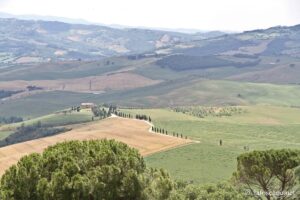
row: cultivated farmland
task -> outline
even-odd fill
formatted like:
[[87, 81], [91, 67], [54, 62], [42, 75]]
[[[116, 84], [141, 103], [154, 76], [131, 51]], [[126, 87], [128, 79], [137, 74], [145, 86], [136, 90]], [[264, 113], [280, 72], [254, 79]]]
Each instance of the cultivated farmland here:
[[[195, 140], [201, 141], [201, 143], [197, 143], [146, 157], [147, 165], [153, 167], [161, 167], [168, 170], [172, 176], [179, 180], [191, 181], [199, 183], [215, 183], [221, 180], [229, 180], [236, 168], [236, 160], [237, 156], [243, 153], [255, 150], [278, 149], [287, 148], [300, 149], [300, 108], [280, 107], [260, 105], [261, 106], [241, 106], [236, 108], [245, 111], [231, 116], [209, 116], [201, 118], [179, 112], [175, 112], [170, 109], [123, 109], [122, 112], [126, 112], [132, 114], [145, 114], [150, 116], [155, 126], [167, 130], [171, 133], [176, 132]], [[222, 139], [222, 146], [219, 144]]]
[[105, 138], [118, 140], [138, 149], [143, 156], [148, 155], [190, 143], [192, 141], [169, 136], [152, 133], [149, 132], [151, 125], [143, 121], [116, 117], [112, 117], [101, 121], [97, 121], [83, 124], [71, 125], [67, 127], [73, 128], [71, 131], [50, 137], [42, 138], [0, 148], [0, 175], [13, 164], [15, 164], [23, 156], [35, 152], [42, 152], [47, 147], [56, 143], [71, 140], [82, 140], [103, 139]]

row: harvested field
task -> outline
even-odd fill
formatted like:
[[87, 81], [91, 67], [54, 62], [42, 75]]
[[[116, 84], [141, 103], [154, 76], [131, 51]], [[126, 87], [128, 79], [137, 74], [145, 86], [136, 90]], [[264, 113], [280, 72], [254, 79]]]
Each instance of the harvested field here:
[[28, 63], [37, 62], [41, 61], [41, 58], [37, 57], [33, 57], [25, 56], [27, 57], [21, 57], [19, 58], [14, 62], [18, 63], [22, 63], [20, 64], [24, 63]]
[[81, 92], [85, 92], [89, 91], [90, 92], [96, 91], [115, 90], [130, 89], [152, 85], [159, 83], [160, 81], [147, 78], [140, 75], [129, 73], [118, 73], [118, 74], [98, 76], [93, 76], [81, 78], [71, 79], [44, 80], [27, 81], [21, 80], [0, 82], [0, 89], [5, 90], [21, 90], [26, 89], [27, 86], [33, 86], [41, 87], [46, 90], [59, 90]]
[[2, 175], [11, 165], [16, 164], [19, 159], [23, 156], [35, 152], [41, 153], [46, 147], [63, 141], [76, 140], [81, 140], [104, 139], [104, 138], [117, 140], [125, 143], [132, 147], [136, 148], [144, 156], [190, 143], [192, 141], [179, 138], [163, 135], [148, 132], [151, 126], [143, 121], [113, 117], [100, 121], [69, 126], [73, 128], [71, 131], [58, 135], [29, 141], [0, 148], [0, 175]]

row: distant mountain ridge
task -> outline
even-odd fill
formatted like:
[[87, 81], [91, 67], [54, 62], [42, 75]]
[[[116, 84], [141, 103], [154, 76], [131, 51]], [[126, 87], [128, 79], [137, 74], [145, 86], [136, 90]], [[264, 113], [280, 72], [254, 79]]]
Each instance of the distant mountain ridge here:
[[[98, 59], [102, 57], [117, 56], [142, 53], [173, 45], [178, 43], [191, 41], [197, 39], [201, 39], [210, 37], [209, 32], [204, 35], [198, 34], [193, 35], [175, 32], [132, 28], [118, 29], [105, 26], [85, 24], [72, 24], [63, 22], [53, 21], [22, 20], [11, 18], [0, 18], [0, 62], [11, 63], [20, 63], [46, 61], [57, 60]], [[215, 31], [212, 35], [215, 36]]]
[[171, 44], [178, 41], [190, 40], [190, 36], [178, 33], [167, 33], [167, 32], [132, 29], [121, 30], [103, 26], [92, 25], [72, 24], [54, 21], [42, 21], [24, 20], [10, 19], [0, 19], [0, 32], [1, 36], [0, 47], [0, 52], [10, 54], [14, 60], [24, 57], [36, 57], [40, 60], [54, 60], [58, 59], [62, 60], [75, 59], [95, 59], [103, 57], [128, 54], [129, 53], [138, 53], [146, 51], [151, 51], [162, 46]]
[[132, 26], [117, 24], [108, 24], [96, 22], [92, 22], [87, 20], [81, 19], [70, 18], [53, 16], [30, 15], [16, 15], [8, 13], [0, 12], [0, 18], [11, 18], [23, 20], [45, 21], [55, 21], [74, 24], [96, 25], [105, 26], [107, 27], [120, 29], [133, 28], [141, 29], [154, 30], [170, 32], [175, 32], [193, 34], [197, 34], [195, 33], [202, 34], [202, 33], [207, 35], [214, 32], [218, 32], [222, 34], [232, 32], [228, 31], [212, 31], [196, 29], [190, 28], [191, 29], [183, 28], [170, 28], [156, 27], [136, 26]]
[[[249, 61], [257, 60], [253, 63], [257, 64], [258, 59], [262, 56], [269, 56], [273, 57], [284, 56], [295, 58], [300, 58], [300, 25], [289, 27], [274, 27], [263, 30], [246, 31], [242, 33], [232, 34], [228, 35], [228, 34], [202, 40], [192, 41], [188, 41], [165, 48], [159, 51], [167, 56], [172, 54], [172, 58], [167, 58], [171, 63], [173, 58], [179, 61], [181, 56], [183, 61], [184, 60], [188, 61], [193, 60], [195, 61], [193, 69], [197, 68], [200, 66], [204, 65], [213, 67], [224, 66], [236, 66], [235, 62], [239, 65], [243, 63], [249, 63]], [[204, 61], [208, 59], [206, 58], [211, 56], [211, 60], [219, 61], [215, 66], [213, 63], [206, 65]], [[182, 71], [183, 67], [191, 69], [185, 62], [185, 66], [180, 67]], [[217, 60], [222, 58], [223, 62]], [[160, 62], [167, 64], [168, 61], [164, 62]], [[173, 69], [175, 64], [175, 63], [172, 64]], [[198, 61], [194, 60], [198, 59]]]
[[[94, 24], [86, 20], [82, 19], [77, 19], [61, 17], [49, 16], [31, 15], [16, 15], [8, 13], [0, 12], [0, 18], [12, 18], [22, 20], [32, 20], [39, 21], [37, 20], [44, 21], [57, 21], [66, 23], [77, 24]], [[100, 25], [102, 24], [97, 24]]]
[[[284, 105], [287, 100], [291, 106], [299, 106], [300, 64], [300, 34], [299, 25], [290, 27], [273, 27], [268, 29], [248, 31], [235, 34], [215, 35], [210, 37], [172, 32], [137, 29], [116, 29], [103, 26], [72, 24], [59, 22], [7, 19], [0, 19], [0, 90], [19, 91], [25, 91], [5, 99], [4, 104], [10, 112], [15, 108], [15, 102], [19, 102], [20, 107], [24, 107], [23, 98], [29, 97], [43, 103], [51, 100], [50, 104], [43, 104], [42, 108], [54, 105], [59, 97], [70, 106], [75, 98], [77, 102], [86, 102], [88, 97], [94, 102], [108, 102], [129, 106], [156, 106], [160, 107], [178, 105], [245, 105], [258, 102]], [[39, 91], [28, 91], [27, 86], [33, 86], [43, 88]], [[39, 59], [52, 62], [38, 63]]]
[[[138, 73], [149, 76], [153, 73], [159, 73], [162, 69], [166, 74], [160, 78], [169, 77], [169, 78], [194, 75], [205, 78], [213, 78], [257, 82], [285, 83], [298, 84], [300, 79], [300, 25], [288, 27], [282, 26], [261, 30], [246, 31], [242, 33], [230, 34], [224, 34], [220, 32], [189, 34], [163, 31], [132, 28], [118, 29], [104, 26], [94, 25], [72, 24], [54, 21], [46, 21], [24, 20], [6, 18], [0, 20], [0, 69], [4, 78], [8, 78], [8, 69], [11, 75], [10, 79], [14, 78], [14, 65], [30, 64], [38, 62], [82, 61], [100, 60], [104, 58], [114, 60], [118, 57], [122, 58], [120, 63], [113, 61], [109, 64], [103, 66], [107, 67], [107, 74], [112, 69], [108, 67], [121, 67], [122, 63], [128, 63], [128, 68], [121, 71], [129, 71], [138, 68]], [[79, 70], [84, 74], [93, 75], [93, 71], [83, 68]], [[139, 68], [134, 62], [144, 63], [147, 68]], [[65, 71], [68, 75], [73, 76], [69, 69], [60, 69]], [[51, 77], [48, 72], [43, 77]], [[99, 70], [96, 65], [92, 68]], [[10, 69], [5, 65], [11, 65]], [[61, 64], [56, 66], [65, 66]]]

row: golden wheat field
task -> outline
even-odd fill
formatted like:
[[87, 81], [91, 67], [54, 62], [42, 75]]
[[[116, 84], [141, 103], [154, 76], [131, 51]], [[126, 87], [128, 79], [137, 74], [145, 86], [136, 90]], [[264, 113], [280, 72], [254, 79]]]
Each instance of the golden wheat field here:
[[134, 148], [138, 149], [140, 153], [144, 156], [172, 148], [190, 143], [192, 140], [188, 140], [149, 132], [151, 126], [144, 121], [116, 117], [112, 117], [104, 120], [69, 126], [73, 130], [57, 135], [29, 141], [12, 145], [6, 147], [0, 148], [0, 175], [4, 173], [11, 165], [16, 164], [19, 159], [23, 156], [35, 152], [41, 153], [46, 147], [63, 141], [74, 140], [84, 140], [103, 139], [105, 138], [110, 139], [114, 139], [118, 141], [123, 142]]

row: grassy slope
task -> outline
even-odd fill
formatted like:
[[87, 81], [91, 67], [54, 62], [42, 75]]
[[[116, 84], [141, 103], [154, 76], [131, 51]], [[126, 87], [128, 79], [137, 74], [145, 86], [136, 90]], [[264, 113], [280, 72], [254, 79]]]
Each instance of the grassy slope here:
[[[300, 59], [290, 57], [286, 56], [260, 56], [261, 61], [258, 65], [249, 67], [220, 67], [205, 69], [190, 70], [178, 71], [172, 70], [168, 68], [160, 68], [157, 64], [153, 63], [145, 65], [141, 68], [136, 69], [135, 72], [144, 76], [155, 79], [165, 80], [169, 80], [191, 76], [195, 75], [200, 77], [204, 77], [210, 79], [223, 79], [254, 82], [269, 83], [287, 84], [285, 83], [298, 83], [299, 77], [300, 63]], [[236, 62], [240, 62], [238, 58], [232, 57]], [[295, 67], [288, 66], [293, 63]]]
[[77, 93], [65, 92], [49, 92], [45, 93], [42, 93], [31, 96], [25, 98], [12, 100], [8, 102], [5, 102], [0, 105], [0, 116], [20, 116], [26, 119], [30, 119], [42, 116], [67, 108], [78, 105], [83, 102], [88, 102], [93, 100], [98, 95], [88, 94]]
[[5, 138], [13, 132], [11, 131], [0, 131], [0, 140], [4, 139]]
[[256, 104], [288, 106], [300, 106], [300, 85], [286, 85], [266, 84], [239, 82], [232, 81], [214, 80], [201, 79], [197, 78], [191, 79], [186, 78], [173, 81], [167, 81], [157, 85], [141, 88], [123, 91], [110, 91], [100, 95], [65, 92], [51, 92], [38, 94], [21, 99], [14, 100], [0, 104], [0, 116], [22, 116], [27, 118], [31, 118], [45, 115], [71, 106], [80, 104], [82, 102], [107, 103], [113, 103], [118, 105], [135, 107], [139, 106], [144, 107], [165, 107], [177, 105], [249, 105]]
[[[195, 78], [191, 79], [185, 78], [174, 81], [168, 81], [157, 85], [125, 92], [104, 96], [112, 102], [122, 105], [131, 105], [134, 107], [139, 105], [144, 106], [148, 106], [163, 107], [177, 105], [220, 105], [227, 104], [239, 105], [260, 104], [283, 105], [288, 106], [293, 105], [297, 106], [300, 105], [300, 86], [296, 85], [285, 85], [265, 84], [215, 80], [211, 80]], [[242, 96], [238, 96], [239, 93]]]
[[83, 122], [91, 121], [93, 115], [91, 111], [89, 110], [82, 110], [79, 112], [74, 112], [65, 114], [61, 113], [56, 113], [44, 116], [30, 120], [26, 121], [24, 125], [28, 125], [36, 123], [39, 121], [44, 125], [47, 126], [60, 126], [70, 124], [82, 123]]
[[113, 57], [104, 59], [97, 61], [67, 62], [49, 63], [35, 64], [21, 65], [17, 65], [11, 66], [7, 68], [0, 68], [0, 77], [1, 81], [20, 80], [46, 80], [67, 79], [80, 78], [90, 76], [94, 76], [101, 75], [109, 73], [130, 67], [141, 66], [154, 59], [134, 60], [128, 60], [127, 58], [117, 57]]
[[[225, 179], [229, 179], [236, 167], [236, 157], [245, 151], [243, 146], [249, 146], [250, 150], [259, 149], [282, 148], [300, 148], [300, 110], [296, 108], [262, 106], [246, 107], [247, 112], [242, 114], [231, 117], [211, 117], [202, 119], [166, 110], [126, 110], [132, 113], [144, 113], [150, 115], [153, 119], [156, 126], [165, 128], [170, 131], [175, 131], [181, 133], [202, 142], [198, 144], [194, 144], [184, 147], [156, 154], [146, 158], [148, 165], [154, 167], [161, 167], [170, 171], [171, 175], [179, 179], [198, 182], [199, 183], [215, 182]], [[223, 147], [219, 146], [219, 139], [223, 139]]]

